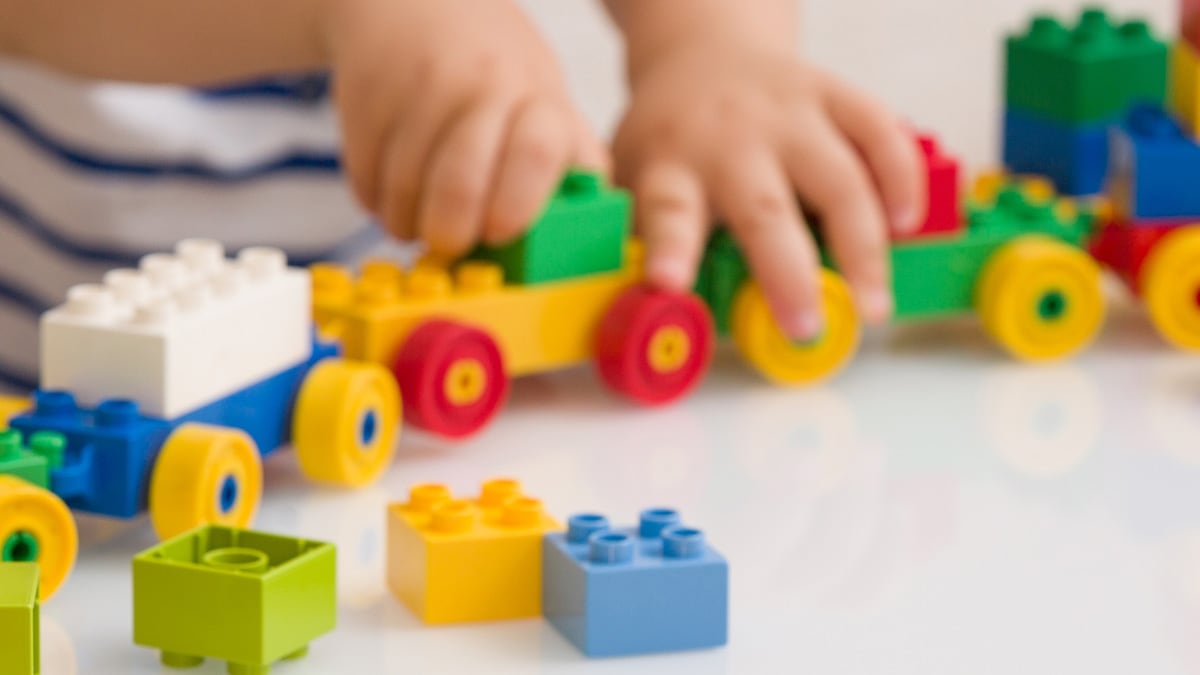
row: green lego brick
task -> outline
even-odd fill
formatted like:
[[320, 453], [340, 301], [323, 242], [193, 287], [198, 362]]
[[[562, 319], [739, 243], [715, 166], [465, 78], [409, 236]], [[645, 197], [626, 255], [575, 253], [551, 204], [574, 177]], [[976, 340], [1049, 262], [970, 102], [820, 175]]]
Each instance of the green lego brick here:
[[620, 269], [624, 261], [625, 242], [629, 235], [631, 200], [626, 192], [607, 186], [599, 175], [583, 171], [571, 171], [564, 178], [556, 194], [549, 202], [543, 212], [522, 237], [508, 244], [496, 247], [481, 246], [470, 255], [470, 259], [494, 261], [502, 267], [507, 281], [514, 284], [533, 284], [571, 278]]
[[36, 563], [10, 563], [0, 563], [0, 675], [34, 675], [40, 672], [40, 607], [38, 599], [39, 585], [39, 569]]
[[750, 274], [748, 265], [732, 236], [724, 229], [716, 229], [709, 240], [698, 272], [695, 291], [708, 305], [714, 318], [714, 323], [718, 334], [728, 334], [731, 329], [730, 321], [733, 303], [737, 292], [743, 282]]
[[949, 238], [918, 239], [894, 245], [892, 255], [893, 281], [896, 320], [914, 320], [974, 311], [974, 284], [991, 256], [1006, 244], [1022, 235], [1037, 234], [1048, 236], [1077, 247], [1081, 246], [1090, 232], [1093, 219], [1089, 213], [1076, 210], [1052, 199], [1032, 199], [1016, 186], [1000, 188], [993, 202], [968, 204], [968, 226], [961, 235]]
[[163, 651], [163, 663], [178, 666], [194, 665], [209, 657], [227, 661], [234, 675], [262, 675], [277, 660], [303, 655], [310, 641], [334, 629], [336, 618], [336, 551], [331, 544], [217, 526], [205, 526], [141, 553], [133, 559], [134, 643]]
[[0, 475], [10, 475], [43, 488], [49, 488], [50, 471], [61, 466], [63, 452], [66, 445], [65, 436], [56, 432], [41, 432], [33, 434], [28, 448], [23, 446], [21, 434], [14, 430], [0, 431]]
[[1068, 28], [1051, 16], [1037, 15], [1027, 33], [1008, 37], [1006, 52], [1006, 102], [1009, 107], [1069, 124], [1106, 121], [1123, 114], [1130, 104], [1139, 101], [1163, 102], [1167, 87], [1168, 44], [1156, 37], [1145, 21], [1132, 21], [1118, 25], [1101, 9], [1084, 9], [1076, 26]]

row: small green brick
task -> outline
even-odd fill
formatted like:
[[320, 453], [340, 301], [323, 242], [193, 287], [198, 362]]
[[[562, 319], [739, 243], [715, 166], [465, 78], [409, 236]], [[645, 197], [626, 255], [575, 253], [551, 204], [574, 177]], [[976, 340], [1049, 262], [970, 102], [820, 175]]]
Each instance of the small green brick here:
[[1131, 21], [1117, 26], [1102, 9], [1084, 9], [1076, 26], [1068, 28], [1053, 17], [1041, 15], [1035, 17], [1027, 33], [1008, 38], [1006, 53], [1006, 102], [1009, 107], [1068, 124], [1100, 122], [1118, 117], [1135, 101], [1162, 102], [1166, 97], [1167, 83], [1168, 45], [1155, 36], [1145, 21]]
[[471, 253], [470, 259], [496, 262], [503, 268], [506, 280], [514, 284], [533, 284], [566, 279], [620, 269], [624, 261], [625, 242], [629, 235], [631, 200], [626, 192], [606, 186], [599, 175], [582, 171], [571, 171], [565, 176], [558, 191], [538, 218], [521, 238], [499, 247], [482, 246]]
[[23, 446], [21, 434], [14, 430], [0, 431], [0, 475], [13, 476], [43, 488], [49, 488], [50, 470], [61, 466], [62, 454], [66, 444], [65, 437], [55, 432], [38, 432], [31, 437], [29, 447]]
[[217, 526], [205, 526], [141, 553], [133, 559], [134, 643], [163, 651], [163, 664], [178, 666], [196, 665], [206, 657], [227, 661], [234, 675], [264, 675], [274, 661], [303, 655], [311, 641], [333, 629], [336, 622], [336, 551], [331, 544]]
[[36, 563], [11, 563], [0, 563], [0, 675], [35, 675], [40, 672], [40, 608], [38, 599], [39, 585], [39, 569]]
[[743, 282], [750, 274], [747, 263], [732, 236], [724, 228], [719, 228], [710, 236], [698, 273], [695, 291], [708, 305], [714, 318], [715, 327], [718, 334], [728, 334], [731, 329], [730, 321], [733, 303], [737, 292]]

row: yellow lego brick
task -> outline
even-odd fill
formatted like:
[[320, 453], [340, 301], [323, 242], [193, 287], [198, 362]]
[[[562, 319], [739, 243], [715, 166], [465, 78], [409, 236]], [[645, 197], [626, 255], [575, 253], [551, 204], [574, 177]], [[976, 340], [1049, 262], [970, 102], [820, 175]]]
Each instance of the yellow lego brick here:
[[1170, 73], [1169, 100], [1172, 111], [1192, 134], [1200, 133], [1200, 53], [1185, 40], [1179, 40], [1174, 46], [1172, 51]]
[[497, 479], [486, 482], [478, 499], [454, 500], [445, 486], [429, 484], [412, 488], [408, 503], [395, 503], [388, 506], [388, 581], [392, 592], [426, 623], [435, 624], [512, 619], [541, 616], [542, 540], [545, 533], [562, 529], [561, 525], [546, 515], [539, 501], [521, 494], [520, 486], [515, 480]]
[[7, 430], [9, 419], [31, 408], [31, 403], [30, 399], [23, 397], [0, 396], [0, 431]]
[[434, 263], [420, 264], [408, 272], [382, 260], [368, 263], [357, 278], [344, 268], [322, 264], [312, 268], [314, 317], [322, 333], [340, 339], [347, 357], [389, 364], [411, 331], [430, 319], [451, 319], [482, 330], [495, 340], [503, 358], [506, 373], [513, 377], [566, 367], [587, 361], [593, 356], [596, 326], [619, 295], [642, 280], [640, 248], [631, 244], [623, 269], [569, 280], [527, 286], [505, 285], [499, 265], [483, 262], [466, 262], [453, 271]]

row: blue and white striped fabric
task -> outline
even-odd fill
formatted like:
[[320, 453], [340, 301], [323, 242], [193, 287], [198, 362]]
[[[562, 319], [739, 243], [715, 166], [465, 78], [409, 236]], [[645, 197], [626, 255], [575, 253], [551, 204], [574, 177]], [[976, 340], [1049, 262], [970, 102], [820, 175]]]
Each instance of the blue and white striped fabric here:
[[42, 311], [61, 303], [69, 286], [96, 280], [108, 269], [134, 264], [145, 253], [171, 249], [176, 241], [193, 236], [221, 239], [231, 249], [264, 244], [283, 247], [297, 265], [328, 258], [347, 258], [376, 242], [380, 235], [355, 204], [339, 172], [337, 132], [326, 77], [289, 78], [207, 90], [80, 82], [23, 64], [0, 62], [0, 390], [25, 390], [37, 385], [37, 318]]

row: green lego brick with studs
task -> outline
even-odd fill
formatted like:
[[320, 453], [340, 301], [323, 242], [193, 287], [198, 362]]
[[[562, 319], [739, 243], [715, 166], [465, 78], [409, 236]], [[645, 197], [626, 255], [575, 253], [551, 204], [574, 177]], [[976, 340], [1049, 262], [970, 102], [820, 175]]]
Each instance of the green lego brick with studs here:
[[624, 261], [625, 242], [629, 235], [631, 200], [626, 192], [608, 186], [599, 174], [574, 169], [564, 177], [557, 192], [524, 235], [510, 243], [500, 246], [483, 246], [475, 250], [468, 258], [496, 262], [503, 268], [506, 280], [514, 284], [534, 284], [566, 279], [620, 269]]
[[[1015, 183], [999, 187], [994, 199], [967, 204], [967, 226], [962, 232], [944, 236], [908, 240], [892, 245], [891, 256], [896, 321], [915, 320], [973, 312], [975, 282], [989, 259], [1006, 244], [1022, 235], [1040, 235], [1050, 237], [1076, 247], [1084, 246], [1091, 233], [1094, 219], [1091, 214], [1053, 196], [1036, 196]], [[739, 248], [727, 231], [719, 228], [710, 239], [700, 268], [696, 291], [709, 305], [720, 333], [729, 333], [734, 300], [738, 289], [751, 273]], [[822, 249], [822, 258], [827, 266], [837, 269], [826, 248]]]
[[1067, 124], [1079, 124], [1117, 119], [1133, 102], [1163, 102], [1167, 89], [1168, 44], [1156, 37], [1145, 21], [1136, 20], [1118, 24], [1103, 10], [1091, 8], [1084, 10], [1075, 26], [1069, 27], [1051, 16], [1037, 15], [1026, 33], [1009, 37], [1006, 46], [1006, 102], [1008, 107]]
[[40, 638], [39, 569], [36, 563], [0, 562], [0, 675], [35, 675], [40, 672]]
[[180, 667], [195, 666], [208, 657], [227, 661], [231, 675], [264, 675], [275, 661], [304, 655], [310, 642], [336, 627], [336, 551], [331, 544], [219, 526], [206, 526], [151, 548], [133, 559], [134, 643], [161, 650], [164, 665]]
[[32, 435], [27, 446], [23, 442], [20, 432], [13, 430], [0, 431], [0, 475], [13, 476], [43, 488], [49, 489], [50, 472], [54, 469], [61, 467], [66, 440], [62, 434], [55, 432], [39, 432]]

